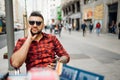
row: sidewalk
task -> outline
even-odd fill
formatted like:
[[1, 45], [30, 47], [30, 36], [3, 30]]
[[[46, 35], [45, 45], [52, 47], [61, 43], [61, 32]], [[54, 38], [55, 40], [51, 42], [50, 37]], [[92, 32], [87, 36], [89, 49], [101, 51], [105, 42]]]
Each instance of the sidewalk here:
[[[81, 55], [77, 55], [77, 59], [72, 59], [68, 65], [73, 66], [77, 68], [85, 70], [96, 73], [101, 74], [105, 76], [105, 79], [103, 80], [120, 80], [120, 75], [119, 77], [120, 71], [119, 72], [120, 66], [120, 58], [118, 59], [117, 57], [115, 61], [111, 62], [110, 61], [111, 61], [113, 60], [107, 61], [110, 62], [111, 63], [102, 63], [99, 61], [94, 58], [96, 57], [85, 56], [87, 55]], [[100, 36], [97, 36], [96, 33], [91, 34], [87, 33], [85, 37], [82, 36], [82, 32], [79, 33], [81, 34], [78, 34], [74, 35], [74, 39], [77, 36], [79, 36], [78, 39], [80, 42], [91, 45], [95, 46], [101, 49], [102, 49], [115, 53], [115, 54], [120, 56], [120, 39], [119, 41], [117, 35], [111, 34], [100, 34]], [[80, 56], [81, 56], [82, 56], [81, 58], [83, 59], [80, 59]], [[104, 56], [103, 54], [100, 56]], [[72, 47], [74, 47], [73, 44]], [[88, 53], [89, 55], [89, 52]], [[107, 59], [107, 56], [106, 57]]]
[[[83, 59], [79, 59], [79, 55], [78, 57], [77, 55], [78, 58], [74, 59], [73, 60], [74, 56], [71, 56], [72, 58], [68, 64], [68, 65], [78, 68], [85, 70], [86, 70], [100, 74], [105, 75], [105, 80], [120, 80], [119, 73], [120, 75], [120, 70], [119, 72], [120, 66], [120, 60], [115, 61], [117, 62], [106, 64], [100, 63], [100, 62], [93, 58], [88, 58], [90, 57], [82, 55], [81, 56], [86, 58]], [[73, 48], [73, 46], [67, 45], [65, 45], [65, 41], [63, 40], [66, 38], [62, 39], [62, 37], [65, 37], [69, 35], [69, 36], [73, 36], [74, 39], [74, 37], [76, 38], [77, 36], [79, 40], [79, 37], [81, 42], [82, 40], [82, 42], [87, 44], [91, 44], [98, 47], [102, 49], [108, 50], [116, 53], [119, 55], [120, 53], [120, 48], [119, 50], [120, 44], [120, 40], [118, 40], [117, 35], [109, 34], [102, 34], [98, 37], [94, 32], [92, 35], [88, 34], [84, 37], [83, 37], [81, 32], [77, 32], [75, 31], [70, 34], [72, 35], [70, 35], [67, 33], [66, 32], [64, 36], [63, 34], [61, 38], [58, 37], [59, 40], [60, 38], [60, 40], [67, 49], [72, 48]], [[7, 47], [3, 47], [5, 48], [0, 49], [0, 65], [1, 65], [0, 69], [0, 73], [6, 73], [8, 70], [7, 71], [8, 67], [8, 60], [4, 59], [3, 60], [3, 55], [6, 51], [7, 53]], [[23, 65], [21, 69], [21, 72], [24, 73], [25, 73], [25, 65]], [[106, 43], [110, 43], [111, 44], [106, 44]], [[72, 51], [74, 52], [73, 49]], [[69, 54], [72, 55], [74, 54]]]

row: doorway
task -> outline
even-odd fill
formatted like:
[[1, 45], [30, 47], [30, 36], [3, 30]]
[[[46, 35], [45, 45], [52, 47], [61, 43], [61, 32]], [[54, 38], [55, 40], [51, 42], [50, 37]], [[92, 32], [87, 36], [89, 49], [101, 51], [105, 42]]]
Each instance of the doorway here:
[[113, 20], [116, 25], [117, 17], [117, 13], [118, 7], [118, 3], [115, 3], [111, 5], [108, 5], [108, 10], [109, 14], [108, 12], [109, 17], [108, 30], [109, 33], [112, 33], [112, 28], [111, 27]]

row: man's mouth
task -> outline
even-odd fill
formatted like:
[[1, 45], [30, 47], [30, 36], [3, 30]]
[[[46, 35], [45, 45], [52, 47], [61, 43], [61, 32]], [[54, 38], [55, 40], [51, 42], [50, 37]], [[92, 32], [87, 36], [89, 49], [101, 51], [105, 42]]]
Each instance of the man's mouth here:
[[32, 35], [40, 34], [42, 31], [35, 31], [33, 30], [31, 31]]

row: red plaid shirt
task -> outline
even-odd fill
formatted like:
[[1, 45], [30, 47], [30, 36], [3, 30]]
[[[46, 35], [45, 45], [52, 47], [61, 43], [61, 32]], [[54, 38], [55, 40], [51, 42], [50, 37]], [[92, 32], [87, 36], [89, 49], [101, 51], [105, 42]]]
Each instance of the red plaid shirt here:
[[[29, 49], [27, 56], [26, 61], [25, 60], [27, 70], [29, 70], [33, 67], [45, 67], [51, 63], [53, 63], [55, 60], [55, 54], [60, 57], [62, 56], [66, 56], [70, 59], [69, 55], [68, 54], [63, 47], [56, 37], [51, 35], [52, 34], [41, 33], [43, 34], [43, 38], [38, 42], [36, 41], [32, 41], [32, 42]], [[21, 38], [23, 39], [19, 39], [14, 49], [14, 52], [18, 50], [22, 46], [26, 39], [27, 38]]]

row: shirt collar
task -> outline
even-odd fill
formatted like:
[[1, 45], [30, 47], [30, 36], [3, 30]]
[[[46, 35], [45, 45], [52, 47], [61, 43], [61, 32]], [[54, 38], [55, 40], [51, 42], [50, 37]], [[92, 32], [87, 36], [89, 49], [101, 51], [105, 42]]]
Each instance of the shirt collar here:
[[43, 38], [48, 38], [48, 35], [46, 33], [42, 32]]

